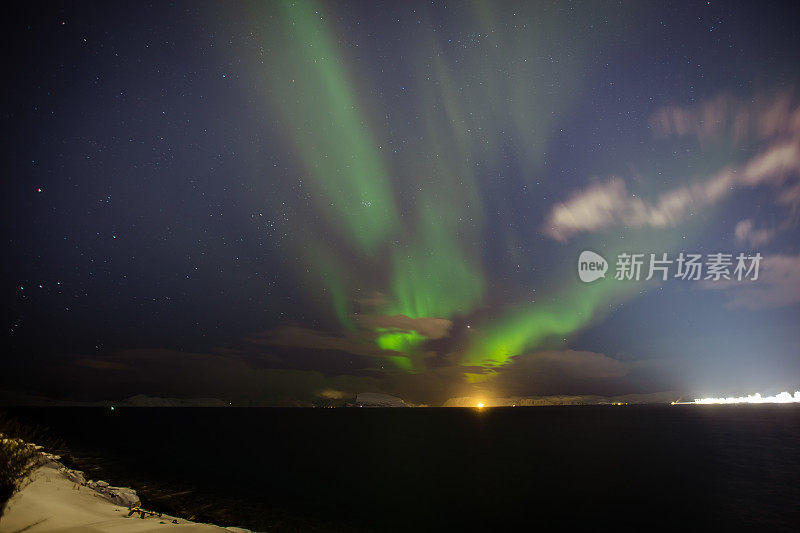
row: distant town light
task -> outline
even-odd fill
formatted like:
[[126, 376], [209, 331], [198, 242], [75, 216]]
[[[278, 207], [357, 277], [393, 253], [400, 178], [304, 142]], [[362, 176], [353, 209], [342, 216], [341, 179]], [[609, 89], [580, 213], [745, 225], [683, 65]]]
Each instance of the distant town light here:
[[752, 404], [775, 403], [800, 403], [800, 391], [796, 391], [793, 396], [787, 392], [781, 392], [779, 395], [762, 397], [759, 393], [742, 397], [734, 397], [706, 398], [696, 399], [690, 402], [683, 402], [679, 401], [671, 402], [672, 405], [681, 404], [703, 405], [712, 404], [731, 404], [748, 403]]

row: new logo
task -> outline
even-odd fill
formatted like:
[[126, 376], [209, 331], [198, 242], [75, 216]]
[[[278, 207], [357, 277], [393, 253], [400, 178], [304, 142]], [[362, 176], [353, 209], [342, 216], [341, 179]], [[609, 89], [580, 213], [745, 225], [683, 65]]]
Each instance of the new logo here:
[[592, 282], [600, 278], [604, 278], [605, 274], [608, 269], [608, 262], [601, 256], [594, 252], [586, 250], [580, 254], [578, 262], [578, 274], [581, 281], [587, 283]]

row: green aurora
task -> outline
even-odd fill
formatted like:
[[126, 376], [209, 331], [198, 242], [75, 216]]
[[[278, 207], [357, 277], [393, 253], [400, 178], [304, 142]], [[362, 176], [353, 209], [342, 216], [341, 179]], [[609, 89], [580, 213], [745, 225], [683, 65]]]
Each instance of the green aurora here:
[[[380, 84], [364, 82], [372, 75], [350, 60], [327, 7], [313, 2], [283, 2], [279, 18], [257, 13], [265, 22], [265, 47], [282, 47], [278, 60], [262, 66], [270, 93], [269, 102], [292, 135], [286, 140], [289, 151], [300, 162], [317, 218], [305, 228], [295, 228], [296, 246], [307, 263], [307, 286], [324, 310], [332, 311], [343, 328], [355, 329], [353, 303], [359, 290], [373, 290], [387, 295], [387, 302], [372, 311], [385, 315], [404, 315], [412, 319], [468, 317], [483, 305], [488, 288], [484, 268], [484, 208], [480, 192], [482, 179], [510, 152], [528, 168], [523, 174], [529, 182], [540, 173], [558, 112], [569, 105], [578, 86], [580, 58], [592, 44], [592, 39], [574, 37], [561, 61], [529, 61], [532, 50], [542, 56], [555, 53], [543, 43], [559, 42], [552, 37], [570, 23], [541, 12], [539, 31], [494, 31], [507, 23], [489, 2], [472, 3], [461, 15], [465, 26], [478, 28], [462, 47], [447, 48], [430, 32], [423, 32], [417, 48], [408, 51], [416, 65], [428, 73], [417, 86], [409, 86], [406, 91], [415, 108], [428, 110], [414, 121], [393, 123], [381, 118], [382, 98], [366, 88]], [[511, 357], [536, 348], [553, 336], [566, 336], [589, 324], [599, 310], [628, 290], [611, 281], [577, 288], [568, 275], [554, 301], [524, 305], [474, 325], [477, 334], [463, 356], [462, 364], [490, 369], [509, 363]], [[419, 331], [377, 327], [369, 336], [378, 347], [399, 354], [385, 358], [402, 371], [424, 371], [422, 353], [427, 339]], [[516, 141], [511, 145], [500, 145], [493, 136], [502, 130]], [[385, 272], [381, 282], [362, 273]], [[505, 76], [491, 75], [499, 67]]]

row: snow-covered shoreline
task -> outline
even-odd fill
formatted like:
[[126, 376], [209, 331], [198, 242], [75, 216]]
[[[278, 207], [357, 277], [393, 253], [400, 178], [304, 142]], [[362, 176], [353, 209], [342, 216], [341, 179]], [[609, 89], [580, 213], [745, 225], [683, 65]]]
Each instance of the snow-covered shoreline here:
[[10, 499], [0, 520], [0, 533], [86, 532], [93, 533], [113, 532], [118, 533], [142, 533], [156, 531], [176, 530], [209, 533], [250, 533], [245, 529], [196, 523], [171, 516], [146, 513], [131, 513], [131, 509], [136, 509], [141, 504], [135, 490], [124, 487], [114, 487], [103, 481], [85, 480], [82, 472], [66, 468], [55, 456], [44, 454], [43, 464], [35, 471], [19, 492]]

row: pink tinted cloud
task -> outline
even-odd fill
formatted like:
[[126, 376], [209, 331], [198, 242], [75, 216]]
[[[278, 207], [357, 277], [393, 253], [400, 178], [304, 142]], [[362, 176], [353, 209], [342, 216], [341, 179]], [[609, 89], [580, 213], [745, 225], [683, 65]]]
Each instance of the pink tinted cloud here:
[[707, 106], [663, 110], [656, 114], [656, 135], [693, 135], [704, 140], [719, 134], [725, 124], [734, 129], [753, 130], [760, 138], [767, 139], [762, 150], [743, 164], [725, 168], [713, 174], [663, 193], [653, 200], [647, 200], [630, 193], [624, 180], [618, 177], [592, 184], [553, 206], [543, 226], [543, 233], [556, 240], [563, 242], [578, 234], [595, 232], [616, 226], [662, 228], [676, 226], [691, 212], [723, 200], [739, 189], [769, 186], [776, 190], [776, 202], [790, 207], [795, 213], [800, 205], [800, 106], [791, 107], [791, 99], [781, 94], [771, 105], [759, 107], [764, 111], [760, 115], [748, 107], [735, 111], [729, 98], [721, 98], [713, 101]]

